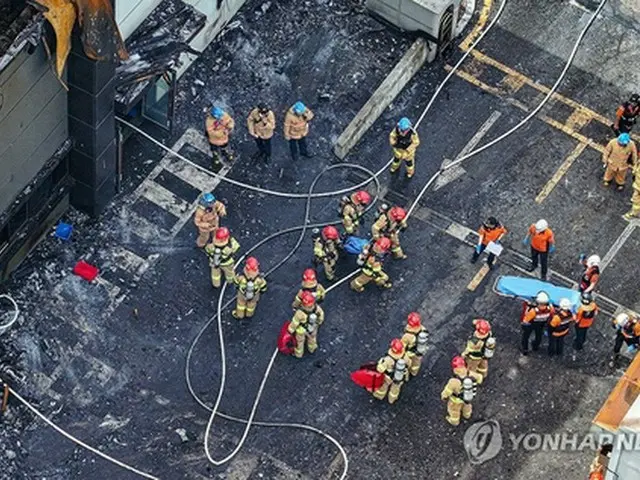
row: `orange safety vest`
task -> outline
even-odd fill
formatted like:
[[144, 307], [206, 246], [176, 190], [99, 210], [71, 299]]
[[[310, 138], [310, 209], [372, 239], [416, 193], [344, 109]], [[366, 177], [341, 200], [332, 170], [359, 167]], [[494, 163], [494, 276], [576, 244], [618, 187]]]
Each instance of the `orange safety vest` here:
[[550, 323], [550, 328], [552, 336], [557, 337], [562, 337], [566, 335], [569, 331], [570, 325], [574, 321], [574, 317], [572, 312], [561, 311], [555, 315]]
[[576, 328], [587, 328], [591, 327], [593, 323], [598, 312], [598, 307], [594, 305], [594, 308], [588, 310], [583, 306], [579, 306], [576, 316]]
[[550, 307], [545, 307], [544, 309], [538, 306], [529, 306], [527, 311], [524, 317], [524, 323], [528, 324], [533, 323], [539, 324], [540, 323], [547, 323], [550, 319], [554, 312], [554, 309]]
[[586, 269], [580, 280], [580, 290], [583, 291], [587, 289], [593, 282], [595, 277], [596, 282], [598, 278], [600, 273], [598, 266], [594, 266]]

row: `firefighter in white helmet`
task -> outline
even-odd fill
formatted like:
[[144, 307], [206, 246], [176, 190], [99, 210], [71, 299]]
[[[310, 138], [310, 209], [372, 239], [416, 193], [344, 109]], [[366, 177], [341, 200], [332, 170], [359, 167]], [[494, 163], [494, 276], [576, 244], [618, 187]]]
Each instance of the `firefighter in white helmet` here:
[[472, 401], [476, 392], [476, 384], [472, 377], [468, 375], [468, 371], [465, 359], [461, 356], [455, 356], [452, 361], [453, 376], [448, 381], [441, 393], [441, 399], [447, 402], [447, 414], [446, 419], [451, 425], [455, 426], [459, 425], [461, 415], [466, 419], [470, 419], [472, 414]]
[[566, 298], [562, 298], [559, 303], [559, 308], [553, 316], [549, 324], [549, 341], [548, 352], [550, 356], [556, 355], [560, 357], [563, 353], [564, 345], [564, 340], [575, 321], [575, 317], [572, 311], [572, 304], [570, 300]]
[[399, 339], [393, 339], [386, 356], [382, 357], [378, 362], [376, 368], [377, 372], [384, 374], [384, 380], [382, 385], [377, 389], [373, 391], [373, 395], [377, 400], [383, 400], [386, 396], [390, 405], [398, 399], [402, 386], [409, 378], [409, 365], [411, 360], [407, 354], [404, 343]]
[[597, 255], [592, 255], [587, 258], [582, 258], [581, 263], [586, 268], [580, 279], [579, 286], [579, 291], [582, 293], [592, 293], [594, 290], [599, 280], [601, 258]]
[[610, 365], [612, 368], [617, 366], [623, 344], [627, 345], [629, 353], [636, 353], [640, 344], [640, 322], [636, 316], [625, 313], [620, 313], [613, 319], [613, 326], [616, 330], [616, 335], [614, 345], [614, 354]]
[[527, 355], [529, 350], [529, 338], [533, 332], [535, 337], [532, 343], [532, 348], [535, 352], [539, 349], [544, 333], [545, 328], [550, 321], [554, 313], [554, 309], [550, 302], [547, 292], [541, 291], [537, 295], [534, 301], [528, 303], [521, 321], [522, 332], [521, 345], [521, 351], [523, 355]]

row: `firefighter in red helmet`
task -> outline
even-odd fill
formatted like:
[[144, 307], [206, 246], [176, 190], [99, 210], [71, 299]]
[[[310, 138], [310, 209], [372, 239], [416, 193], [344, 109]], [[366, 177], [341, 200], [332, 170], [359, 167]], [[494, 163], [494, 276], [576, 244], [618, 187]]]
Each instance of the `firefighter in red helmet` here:
[[451, 425], [455, 426], [459, 425], [461, 415], [466, 419], [470, 419], [472, 414], [472, 406], [471, 402], [475, 396], [477, 387], [472, 377], [469, 376], [467, 366], [464, 358], [460, 356], [453, 357], [451, 365], [453, 370], [453, 375], [448, 381], [441, 393], [441, 399], [447, 402], [447, 414], [446, 419]]
[[241, 247], [234, 237], [231, 236], [228, 228], [221, 227], [216, 230], [213, 242], [205, 246], [205, 251], [209, 258], [211, 270], [211, 280], [214, 288], [220, 288], [222, 281], [223, 272], [227, 283], [234, 283], [235, 276], [234, 269], [234, 256]]
[[476, 319], [472, 321], [475, 328], [473, 335], [467, 342], [466, 347], [462, 355], [465, 359], [469, 374], [477, 384], [481, 384], [488, 374], [488, 358], [492, 358], [495, 348], [495, 339], [492, 334], [490, 323], [484, 319]]
[[313, 242], [314, 262], [317, 265], [323, 264], [326, 279], [330, 281], [335, 278], [335, 268], [339, 255], [339, 249], [341, 246], [340, 236], [338, 230], [332, 226], [326, 226], [321, 231], [314, 230]]
[[407, 213], [403, 208], [396, 206], [389, 208], [384, 204], [381, 209], [378, 217], [372, 225], [372, 236], [375, 240], [384, 236], [391, 240], [391, 252], [394, 258], [403, 259], [407, 258], [402, 249], [399, 236], [400, 232], [407, 228], [406, 219]]
[[301, 304], [301, 295], [305, 292], [311, 292], [314, 296], [317, 303], [321, 303], [324, 299], [325, 295], [325, 289], [317, 280], [317, 276], [315, 270], [310, 267], [303, 272], [301, 287], [297, 293], [292, 306], [295, 309], [299, 308]]
[[305, 291], [300, 295], [300, 307], [296, 310], [288, 327], [288, 332], [295, 337], [294, 357], [302, 358], [306, 346], [308, 353], [312, 353], [318, 348], [317, 339], [318, 329], [324, 320], [324, 313], [321, 307], [317, 304], [315, 296], [311, 292]]
[[254, 257], [248, 257], [245, 263], [244, 269], [242, 274], [236, 276], [235, 281], [237, 292], [236, 308], [232, 311], [232, 315], [238, 319], [249, 318], [253, 317], [255, 310], [260, 298], [261, 294], [267, 290], [267, 282], [260, 272], [258, 260]]
[[387, 354], [379, 360], [376, 367], [376, 371], [384, 375], [384, 381], [380, 387], [373, 391], [373, 396], [379, 400], [383, 400], [386, 396], [389, 403], [392, 404], [397, 400], [400, 394], [402, 386], [409, 378], [409, 369], [408, 367], [410, 360], [407, 355], [404, 343], [399, 339], [393, 339], [390, 344]]
[[404, 333], [401, 339], [405, 345], [410, 361], [408, 365], [410, 376], [416, 376], [419, 372], [422, 360], [427, 350], [428, 332], [421, 322], [421, 317], [419, 313], [415, 312], [411, 312], [407, 318], [407, 322]]
[[353, 193], [349, 196], [343, 197], [340, 204], [340, 214], [343, 226], [347, 235], [352, 235], [358, 232], [360, 218], [364, 214], [366, 207], [371, 201], [371, 195], [366, 191], [362, 190]]
[[351, 281], [350, 287], [357, 292], [362, 292], [367, 284], [374, 281], [377, 286], [384, 288], [391, 288], [392, 284], [389, 279], [388, 275], [383, 271], [383, 259], [389, 251], [391, 247], [391, 241], [386, 237], [381, 237], [371, 245], [367, 246], [359, 256], [358, 262], [362, 267], [360, 274]]

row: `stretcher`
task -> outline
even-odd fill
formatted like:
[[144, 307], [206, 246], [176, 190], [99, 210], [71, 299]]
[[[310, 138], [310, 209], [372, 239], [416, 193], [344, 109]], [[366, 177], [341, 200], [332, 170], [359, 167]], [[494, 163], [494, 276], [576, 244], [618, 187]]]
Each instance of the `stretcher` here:
[[493, 290], [497, 295], [508, 297], [521, 299], [527, 301], [532, 301], [541, 290], [547, 293], [552, 304], [557, 306], [562, 298], [567, 298], [571, 303], [574, 314], [580, 304], [581, 296], [579, 292], [565, 287], [560, 287], [547, 282], [535, 279], [512, 276], [499, 276], [494, 284]]

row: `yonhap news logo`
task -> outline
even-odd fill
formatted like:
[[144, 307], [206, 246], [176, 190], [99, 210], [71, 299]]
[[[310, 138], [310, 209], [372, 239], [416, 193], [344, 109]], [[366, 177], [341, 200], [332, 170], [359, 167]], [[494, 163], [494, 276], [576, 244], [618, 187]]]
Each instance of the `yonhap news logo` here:
[[497, 456], [502, 448], [503, 441], [499, 423], [494, 420], [486, 420], [488, 421], [477, 422], [473, 424], [466, 430], [463, 441], [465, 450], [471, 463], [475, 465], [481, 464]]

